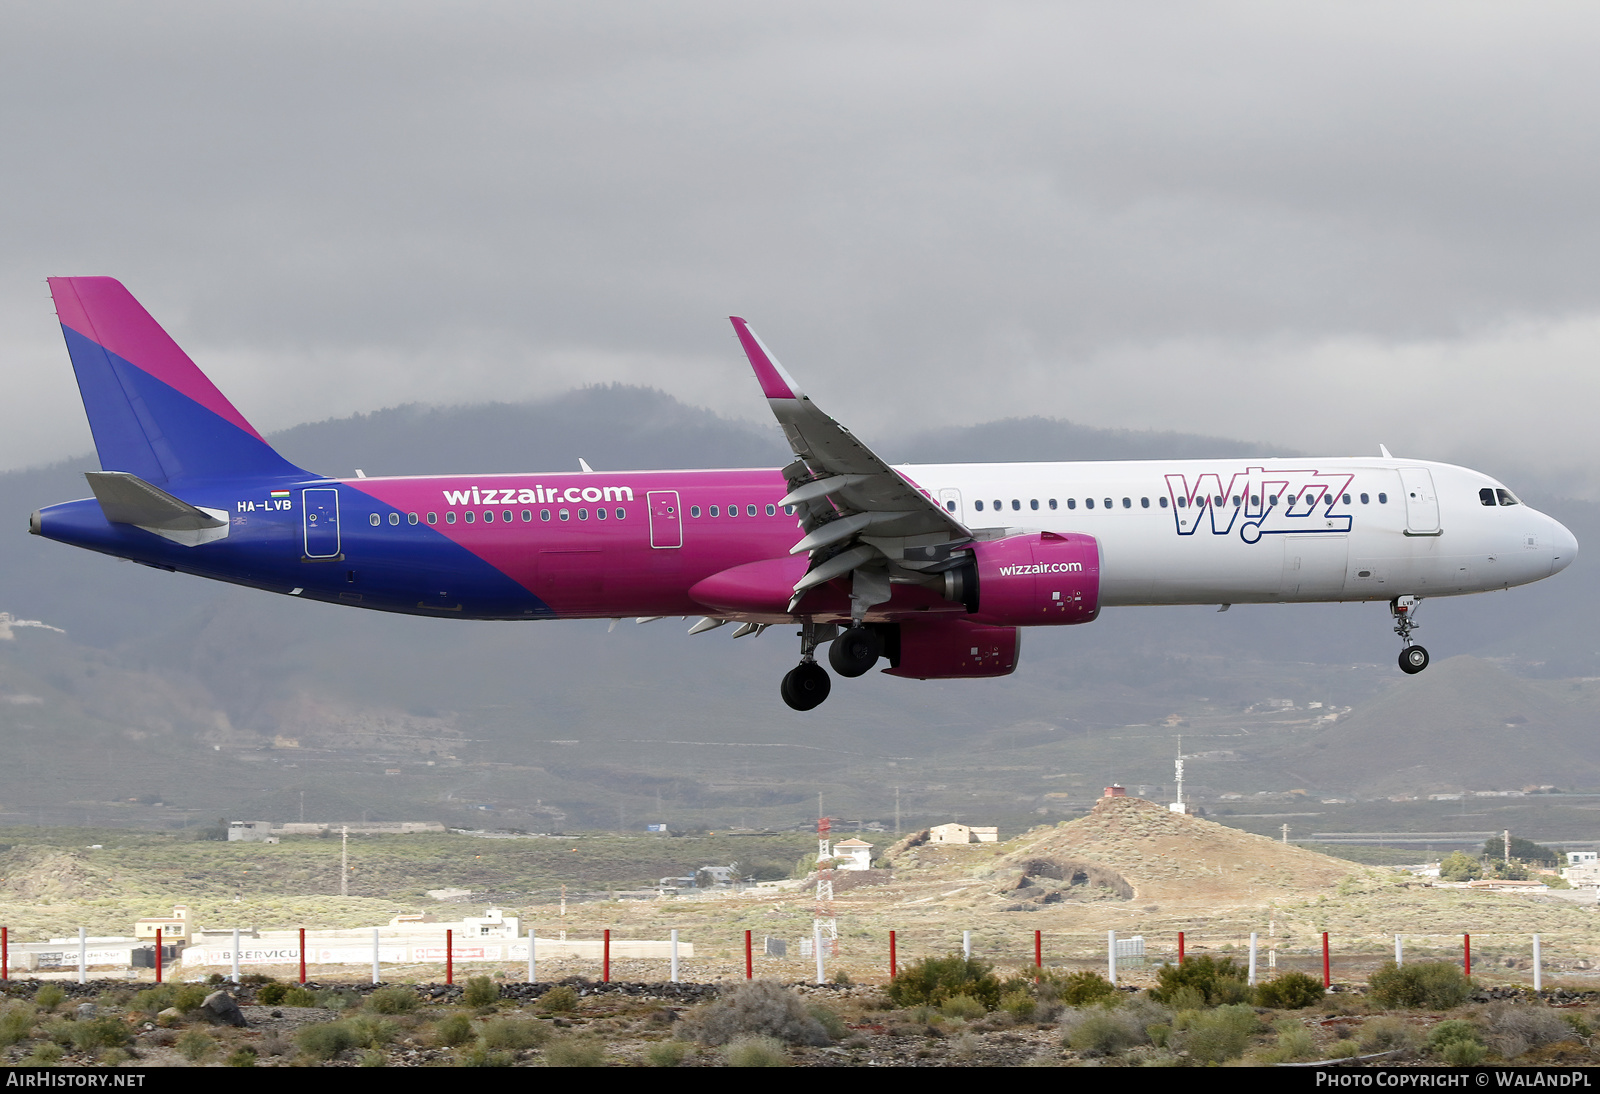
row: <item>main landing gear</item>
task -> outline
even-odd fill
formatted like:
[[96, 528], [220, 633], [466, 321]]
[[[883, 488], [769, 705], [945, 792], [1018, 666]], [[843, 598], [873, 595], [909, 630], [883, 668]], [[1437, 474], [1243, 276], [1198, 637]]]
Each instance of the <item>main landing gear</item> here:
[[828, 659], [835, 672], [846, 678], [859, 677], [872, 669], [885, 652], [883, 635], [877, 629], [857, 623], [841, 632], [835, 624], [808, 623], [801, 625], [802, 655], [800, 664], [785, 675], [780, 686], [780, 694], [788, 706], [799, 711], [812, 710], [826, 700], [832, 687], [829, 675], [815, 659], [815, 649], [820, 644], [831, 640]]
[[1411, 642], [1411, 632], [1419, 626], [1414, 619], [1422, 598], [1408, 595], [1395, 598], [1390, 604], [1391, 614], [1396, 621], [1395, 632], [1402, 639], [1403, 647], [1398, 660], [1399, 668], [1408, 675], [1413, 675], [1421, 672], [1429, 666], [1430, 658], [1427, 649]]

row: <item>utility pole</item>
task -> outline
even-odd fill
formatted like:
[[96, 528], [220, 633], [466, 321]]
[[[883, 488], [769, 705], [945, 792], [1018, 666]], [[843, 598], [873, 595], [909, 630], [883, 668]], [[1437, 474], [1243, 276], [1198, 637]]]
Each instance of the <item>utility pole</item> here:
[[341, 897], [348, 896], [348, 826], [344, 825], [341, 829]]
[[901, 834], [900, 788], [897, 784], [895, 788], [895, 834], [897, 841]]

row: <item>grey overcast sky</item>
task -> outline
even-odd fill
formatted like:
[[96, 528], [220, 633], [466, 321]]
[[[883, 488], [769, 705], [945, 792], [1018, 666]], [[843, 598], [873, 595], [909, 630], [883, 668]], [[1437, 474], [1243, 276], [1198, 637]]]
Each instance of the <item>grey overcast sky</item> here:
[[1331, 454], [1377, 452], [1457, 460], [1600, 497], [1600, 199], [1600, 7], [1585, 3], [827, 3], [164, 3], [7, 3], [0, 36], [0, 363], [7, 395], [0, 468], [86, 452], [90, 443], [43, 278], [70, 273], [121, 278], [261, 429], [409, 402], [520, 400], [595, 382], [638, 382], [742, 418], [766, 414], [724, 316], [744, 314], [819, 402], [870, 440], [933, 426], [1039, 413], [1097, 425], [1206, 432]]

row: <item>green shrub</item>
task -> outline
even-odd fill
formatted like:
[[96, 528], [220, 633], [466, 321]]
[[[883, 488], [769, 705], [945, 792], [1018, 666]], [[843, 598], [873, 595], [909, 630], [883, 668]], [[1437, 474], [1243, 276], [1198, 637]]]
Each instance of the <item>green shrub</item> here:
[[1291, 970], [1282, 973], [1273, 979], [1257, 985], [1256, 1004], [1267, 1008], [1293, 1010], [1306, 1008], [1322, 1000], [1326, 989], [1319, 979], [1302, 972]]
[[689, 1043], [678, 1041], [652, 1042], [646, 1049], [645, 1055], [648, 1063], [655, 1067], [675, 1067], [680, 1065], [689, 1051]]
[[1351, 1039], [1343, 1039], [1330, 1045], [1326, 1050], [1325, 1055], [1327, 1059], [1338, 1060], [1352, 1059], [1362, 1052], [1358, 1041]]
[[889, 997], [898, 1006], [907, 1007], [923, 1004], [938, 1006], [956, 995], [966, 995], [978, 1000], [988, 1011], [998, 1007], [1002, 986], [989, 965], [976, 959], [952, 955], [947, 957], [930, 957], [903, 967], [887, 988]]
[[963, 994], [946, 999], [940, 1008], [944, 1018], [969, 1020], [983, 1016], [988, 1012], [983, 1004], [970, 996]]
[[1460, 1019], [1451, 1019], [1439, 1023], [1429, 1033], [1427, 1044], [1431, 1051], [1438, 1053], [1450, 1044], [1458, 1042], [1469, 1042], [1482, 1045], [1482, 1032], [1471, 1022]]
[[1470, 1067], [1482, 1064], [1487, 1054], [1485, 1046], [1472, 1041], [1453, 1041], [1444, 1046], [1438, 1055], [1448, 1065], [1456, 1067]]
[[493, 1050], [479, 1042], [458, 1051], [453, 1061], [455, 1066], [464, 1067], [512, 1067], [515, 1062], [514, 1056], [508, 1052]]
[[568, 1013], [576, 1010], [579, 1002], [578, 994], [569, 986], [559, 985], [546, 991], [536, 1003], [540, 1010], [549, 1013]]
[[171, 1006], [175, 990], [171, 985], [163, 984], [142, 990], [135, 994], [127, 1006], [130, 1011], [154, 1015]]
[[707, 1045], [720, 1046], [746, 1034], [771, 1036], [786, 1042], [819, 1046], [831, 1043], [826, 1028], [810, 1013], [797, 993], [772, 980], [741, 981], [720, 995], [715, 1001], [700, 1008], [686, 1021], [685, 1032]]
[[1204, 1063], [1221, 1063], [1242, 1056], [1250, 1038], [1260, 1026], [1253, 1008], [1244, 1004], [1220, 1005], [1215, 1009], [1197, 1013], [1191, 1021], [1186, 1032], [1185, 1045], [1194, 1061]]
[[102, 1049], [125, 1046], [133, 1039], [131, 1031], [125, 1022], [118, 1018], [107, 1016], [73, 1023], [72, 1038], [75, 1047], [81, 1051], [96, 1053]]
[[255, 998], [257, 1003], [264, 1006], [275, 1006], [283, 1003], [289, 987], [281, 983], [271, 982], [258, 987]]
[[760, 1035], [743, 1035], [728, 1043], [723, 1050], [724, 1059], [729, 1067], [787, 1067], [790, 1063], [784, 1043], [772, 1037]]
[[174, 1044], [177, 1051], [192, 1063], [197, 1063], [207, 1057], [215, 1047], [215, 1040], [200, 1029], [190, 1029], [181, 1035]]
[[1110, 1056], [1147, 1041], [1145, 1032], [1117, 1011], [1096, 1007], [1069, 1015], [1062, 1023], [1067, 1030], [1065, 1041], [1068, 1047], [1085, 1056]]
[[21, 1003], [0, 1011], [0, 1048], [7, 1047], [29, 1038], [37, 1017], [37, 1012], [33, 1004]]
[[315, 1007], [319, 1004], [316, 995], [304, 988], [297, 985], [289, 988], [282, 999], [282, 1005], [290, 1007], [309, 1008]]
[[1283, 1017], [1273, 1024], [1278, 1036], [1275, 1045], [1256, 1054], [1253, 1058], [1259, 1063], [1274, 1064], [1312, 1058], [1316, 1053], [1315, 1041], [1309, 1030], [1297, 1020]]
[[553, 1032], [547, 1024], [531, 1019], [518, 1019], [506, 1017], [492, 1020], [483, 1025], [480, 1036], [483, 1043], [492, 1049], [518, 1050], [538, 1047], [549, 1041]]
[[838, 1041], [844, 1039], [848, 1034], [848, 1030], [842, 1018], [828, 1006], [818, 1003], [813, 1003], [806, 1006], [807, 1013], [820, 1024], [831, 1041]]
[[1038, 1005], [1032, 993], [1026, 990], [1011, 990], [1002, 995], [999, 1008], [1008, 1014], [1015, 1020], [1020, 1022], [1032, 1020]]
[[248, 1068], [257, 1066], [258, 1054], [256, 1048], [249, 1046], [244, 1046], [237, 1049], [226, 1058], [226, 1066], [240, 1068]]
[[25, 1066], [51, 1066], [59, 1063], [64, 1054], [64, 1049], [58, 1044], [47, 1041], [36, 1046], [32, 1052], [20, 1062]]
[[349, 1027], [342, 1021], [304, 1026], [296, 1033], [295, 1040], [301, 1051], [316, 1059], [325, 1060], [330, 1059], [355, 1046], [356, 1041]]
[[1189, 959], [1181, 965], [1171, 964], [1163, 966], [1158, 973], [1158, 986], [1149, 992], [1157, 1001], [1183, 1009], [1190, 1009], [1186, 1004], [1191, 997], [1179, 997], [1183, 988], [1191, 988], [1205, 1004], [1212, 1006], [1238, 1004], [1247, 1001], [1252, 993], [1246, 981], [1248, 970], [1235, 964], [1231, 957], [1216, 959], [1209, 955]]
[[359, 1067], [382, 1067], [387, 1066], [388, 1060], [386, 1055], [382, 1050], [370, 1048], [362, 1051], [358, 1059]]
[[187, 1015], [199, 1009], [203, 1004], [206, 998], [210, 994], [204, 986], [199, 984], [186, 984], [174, 991], [170, 1005], [175, 1008], [181, 1013]]
[[598, 1067], [603, 1065], [605, 1058], [605, 1046], [598, 1038], [587, 1035], [575, 1035], [553, 1041], [544, 1049], [544, 1056], [550, 1067]]
[[38, 988], [34, 997], [34, 1001], [38, 1006], [48, 1010], [52, 1010], [66, 1000], [66, 992], [59, 984], [51, 983], [45, 983]]
[[1055, 982], [1056, 993], [1061, 1002], [1074, 1007], [1089, 1005], [1114, 998], [1118, 993], [1116, 987], [1105, 977], [1091, 970], [1079, 970], [1071, 973]]
[[476, 1007], [490, 1006], [500, 998], [500, 988], [486, 975], [470, 977], [464, 990], [463, 999], [464, 1006]]
[[460, 1045], [474, 1038], [474, 1031], [470, 1017], [460, 1012], [453, 1012], [440, 1020], [435, 1028], [436, 1036], [441, 1044], [452, 1047]]
[[378, 1048], [396, 1039], [399, 1034], [399, 1027], [394, 1023], [376, 1015], [357, 1014], [342, 1020], [341, 1024], [348, 1030], [353, 1045], [361, 1047]]
[[1360, 1048], [1362, 1053], [1371, 1054], [1415, 1047], [1416, 1039], [1410, 1027], [1401, 1019], [1393, 1017], [1377, 1017], [1366, 1022], [1361, 1029]]
[[420, 1000], [415, 991], [408, 987], [397, 985], [389, 985], [378, 989], [368, 996], [364, 1005], [366, 1009], [381, 1015], [399, 1015], [411, 1013], [417, 1009], [420, 1004]]
[[1389, 960], [1369, 978], [1368, 995], [1382, 1006], [1395, 1008], [1447, 1010], [1465, 1003], [1471, 994], [1472, 984], [1455, 964], [1446, 962], [1427, 962], [1397, 966]]

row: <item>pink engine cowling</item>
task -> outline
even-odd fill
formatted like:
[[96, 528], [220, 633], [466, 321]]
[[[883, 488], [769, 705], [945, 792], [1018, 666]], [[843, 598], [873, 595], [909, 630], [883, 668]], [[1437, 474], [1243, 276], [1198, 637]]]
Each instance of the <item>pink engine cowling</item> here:
[[1049, 532], [1015, 536], [974, 545], [977, 592], [976, 609], [969, 618], [977, 622], [1006, 626], [1065, 625], [1090, 622], [1098, 616], [1100, 554], [1096, 539], [1088, 535]]
[[890, 653], [892, 667], [883, 671], [889, 675], [919, 679], [987, 678], [1008, 675], [1016, 669], [1019, 653], [1019, 632], [1017, 628], [988, 626], [957, 619], [910, 621], [898, 624], [896, 641]]

